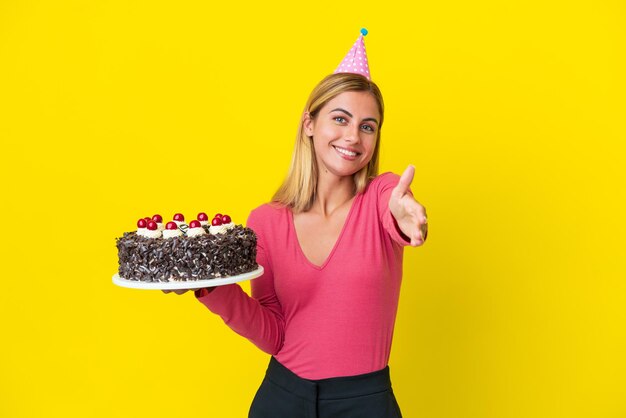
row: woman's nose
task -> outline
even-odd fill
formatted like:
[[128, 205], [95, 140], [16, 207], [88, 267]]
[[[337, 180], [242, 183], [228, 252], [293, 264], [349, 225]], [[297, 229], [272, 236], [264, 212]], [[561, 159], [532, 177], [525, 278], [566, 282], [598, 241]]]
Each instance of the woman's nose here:
[[349, 142], [356, 142], [360, 141], [360, 133], [358, 125], [354, 124], [356, 125], [350, 125], [348, 126], [345, 139]]

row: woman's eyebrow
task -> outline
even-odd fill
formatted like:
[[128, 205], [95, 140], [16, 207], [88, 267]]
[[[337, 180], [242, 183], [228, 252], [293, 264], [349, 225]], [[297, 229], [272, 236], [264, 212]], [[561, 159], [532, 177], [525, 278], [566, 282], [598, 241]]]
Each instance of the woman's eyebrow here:
[[[335, 108], [328, 113], [330, 113], [334, 111], [339, 111], [343, 112], [349, 116], [349, 117], [353, 117], [353, 115], [351, 113], [344, 109], [340, 108]], [[372, 121], [376, 123], [378, 126], [379, 122], [374, 118], [366, 118], [362, 120], [365, 121]]]

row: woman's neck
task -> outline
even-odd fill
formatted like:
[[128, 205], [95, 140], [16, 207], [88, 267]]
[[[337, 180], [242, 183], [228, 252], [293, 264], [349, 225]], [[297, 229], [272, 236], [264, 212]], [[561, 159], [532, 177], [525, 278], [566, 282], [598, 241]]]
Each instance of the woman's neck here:
[[354, 181], [353, 176], [347, 176], [339, 177], [329, 172], [322, 170], [318, 177], [316, 196], [312, 206], [310, 210], [324, 217], [328, 217], [332, 215], [334, 211], [340, 208], [348, 202], [354, 197]]

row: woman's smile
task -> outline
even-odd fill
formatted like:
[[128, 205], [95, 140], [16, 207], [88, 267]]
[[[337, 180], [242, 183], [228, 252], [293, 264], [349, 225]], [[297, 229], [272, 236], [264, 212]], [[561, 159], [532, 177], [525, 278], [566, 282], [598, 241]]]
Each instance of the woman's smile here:
[[355, 151], [349, 150], [349, 149], [333, 145], [333, 147], [341, 157], [347, 160], [351, 161], [356, 160], [357, 157], [361, 155], [362, 154]]

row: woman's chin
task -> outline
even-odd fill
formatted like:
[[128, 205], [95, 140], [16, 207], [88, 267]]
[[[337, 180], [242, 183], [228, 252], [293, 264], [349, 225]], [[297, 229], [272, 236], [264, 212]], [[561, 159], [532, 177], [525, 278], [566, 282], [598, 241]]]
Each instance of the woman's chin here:
[[332, 174], [338, 177], [350, 177], [359, 172], [362, 167], [361, 167], [357, 165], [354, 165], [350, 167], [343, 166], [337, 167], [327, 167], [327, 171]]

